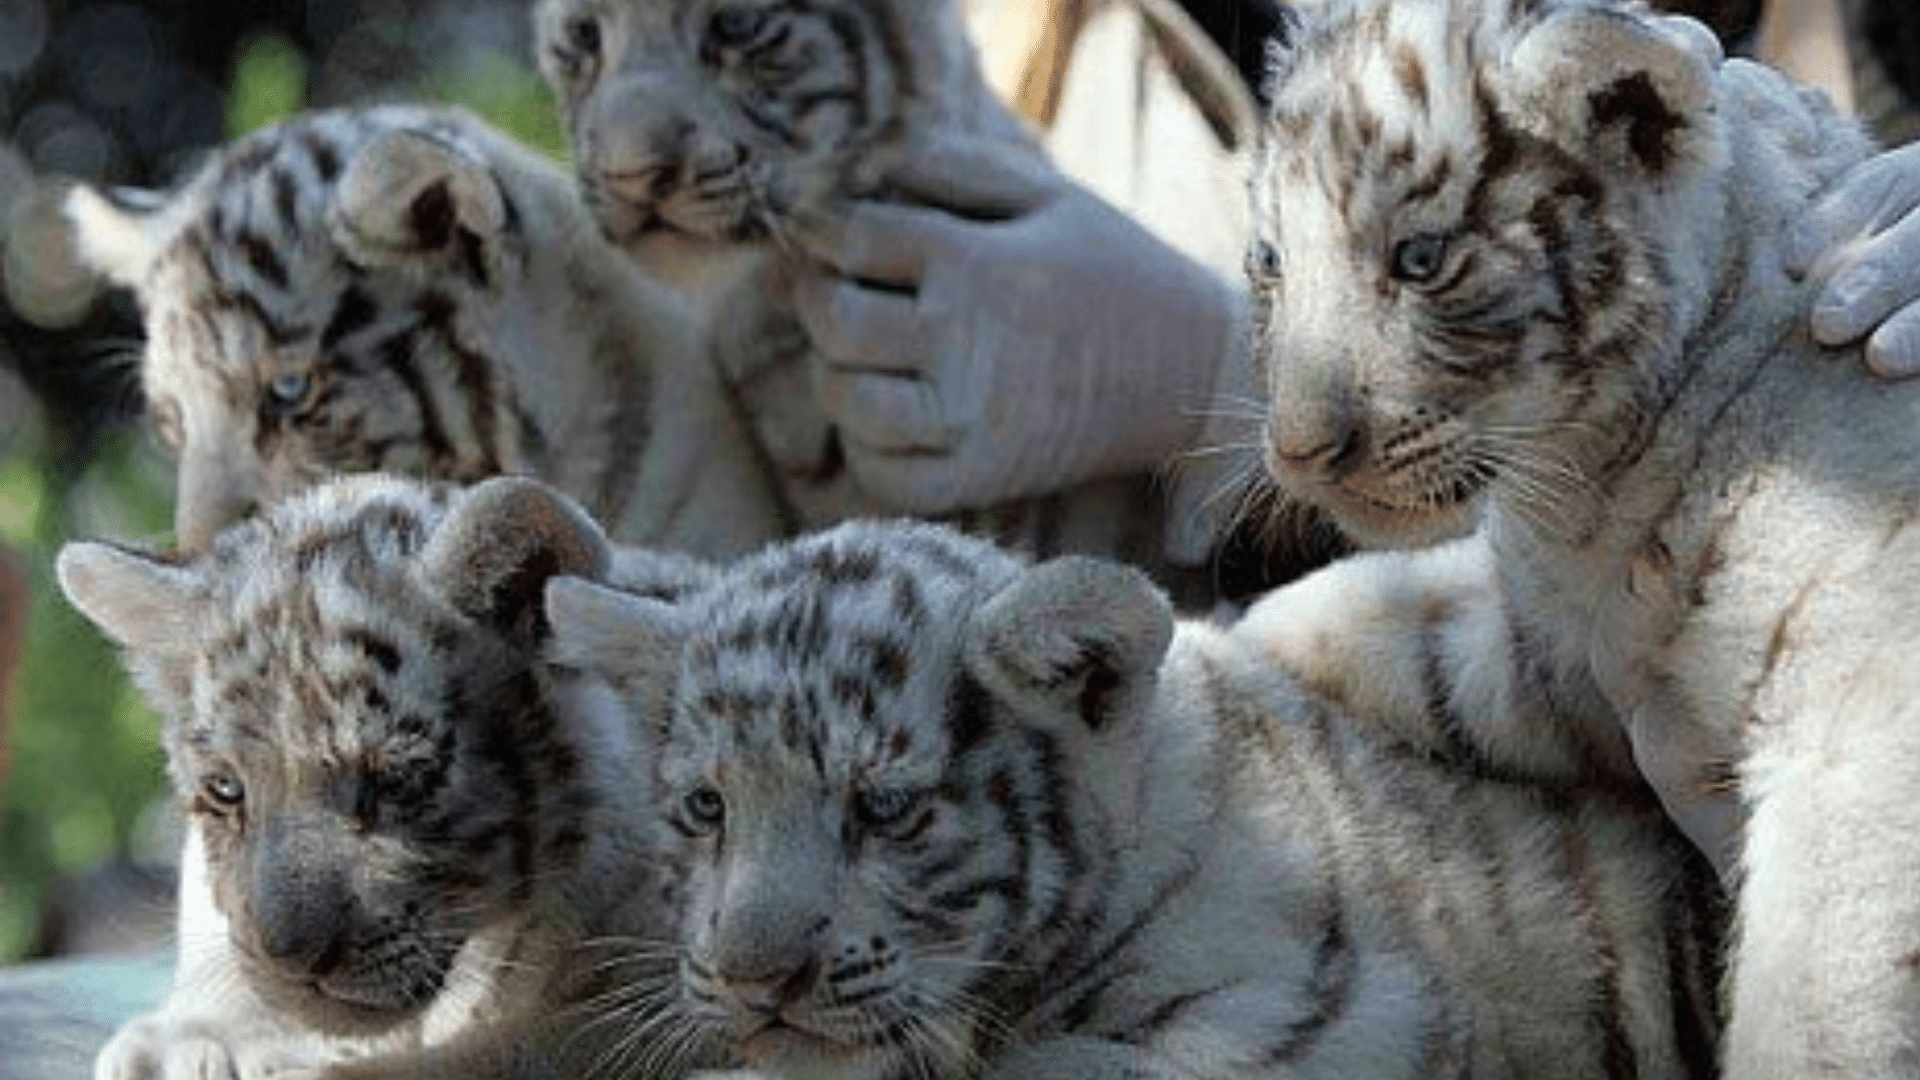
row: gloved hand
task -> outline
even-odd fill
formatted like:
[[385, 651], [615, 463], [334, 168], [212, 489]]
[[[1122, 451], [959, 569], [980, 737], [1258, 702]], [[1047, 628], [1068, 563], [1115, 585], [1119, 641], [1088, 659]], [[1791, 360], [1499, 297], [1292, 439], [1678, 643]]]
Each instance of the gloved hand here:
[[1829, 275], [1815, 302], [1812, 315], [1812, 335], [1823, 345], [1838, 346], [1866, 338], [1866, 363], [1875, 374], [1895, 379], [1920, 374], [1920, 265], [1920, 153], [1918, 143], [1872, 157], [1844, 173], [1801, 220], [1788, 240], [1788, 269], [1803, 275], [1825, 260], [1831, 263]]
[[1242, 282], [1225, 280], [1155, 239], [1124, 215], [1037, 161], [1015, 157], [996, 143], [950, 133], [926, 142], [889, 180], [900, 202], [862, 201], [831, 221], [811, 224], [799, 241], [813, 262], [800, 270], [794, 289], [799, 315], [815, 346], [814, 391], [840, 428], [849, 467], [863, 489], [909, 513], [934, 514], [1048, 492], [1094, 477], [1159, 468], [1195, 443], [1222, 369], [1244, 365]]

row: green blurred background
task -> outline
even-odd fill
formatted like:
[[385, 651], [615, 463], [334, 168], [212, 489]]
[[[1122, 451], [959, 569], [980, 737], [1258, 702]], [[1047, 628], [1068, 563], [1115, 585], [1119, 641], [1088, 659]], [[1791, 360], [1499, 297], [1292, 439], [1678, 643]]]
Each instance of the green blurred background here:
[[24, 643], [10, 691], [0, 672], [0, 950], [0, 963], [55, 953], [108, 951], [145, 946], [169, 924], [172, 831], [153, 716], [127, 682], [110, 646], [62, 600], [50, 574], [54, 553], [70, 537], [109, 537], [163, 545], [169, 543], [171, 464], [148, 437], [138, 411], [136, 314], [127, 298], [105, 293], [72, 266], [54, 208], [62, 186], [74, 178], [106, 184], [167, 188], [191, 170], [210, 146], [310, 106], [401, 98], [462, 103], [524, 140], [558, 155], [565, 143], [556, 112], [528, 57], [525, 2], [178, 0], [103, 3], [0, 0], [0, 429], [0, 608], [7, 604], [6, 576], [26, 585]]

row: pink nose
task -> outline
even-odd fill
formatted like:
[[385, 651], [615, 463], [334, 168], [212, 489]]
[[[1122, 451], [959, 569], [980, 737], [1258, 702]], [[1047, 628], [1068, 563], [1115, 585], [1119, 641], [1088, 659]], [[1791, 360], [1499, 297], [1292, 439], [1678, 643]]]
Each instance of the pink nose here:
[[795, 969], [745, 978], [721, 976], [730, 996], [742, 1006], [752, 1011], [772, 1015], [804, 997], [810, 992], [818, 978], [819, 965], [810, 959]]
[[1302, 428], [1272, 424], [1269, 428], [1267, 443], [1267, 459], [1270, 470], [1317, 476], [1331, 475], [1352, 462], [1360, 446], [1359, 434], [1350, 426]]

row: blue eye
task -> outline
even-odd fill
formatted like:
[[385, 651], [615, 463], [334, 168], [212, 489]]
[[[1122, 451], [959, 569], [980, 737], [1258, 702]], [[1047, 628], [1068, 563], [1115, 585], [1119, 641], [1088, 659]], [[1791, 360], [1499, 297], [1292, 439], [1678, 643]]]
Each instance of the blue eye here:
[[1399, 280], [1415, 284], [1431, 281], [1439, 272], [1445, 262], [1448, 250], [1448, 238], [1441, 234], [1430, 233], [1418, 235], [1402, 241], [1394, 247], [1391, 274]]
[[268, 384], [268, 395], [274, 404], [283, 408], [292, 408], [304, 402], [311, 390], [311, 378], [305, 373], [296, 372], [277, 375]]
[[688, 793], [683, 800], [684, 811], [690, 824], [700, 831], [710, 831], [719, 827], [724, 821], [726, 814], [725, 798], [711, 786], [702, 786]]
[[224, 813], [237, 809], [245, 800], [245, 787], [238, 778], [226, 773], [213, 773], [204, 778], [202, 782], [202, 790], [209, 803], [218, 811]]

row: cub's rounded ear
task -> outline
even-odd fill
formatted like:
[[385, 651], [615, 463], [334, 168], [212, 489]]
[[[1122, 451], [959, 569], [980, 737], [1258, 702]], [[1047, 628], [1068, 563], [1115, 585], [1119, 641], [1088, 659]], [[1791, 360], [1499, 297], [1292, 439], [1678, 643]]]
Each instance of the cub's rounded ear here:
[[76, 252], [81, 263], [116, 286], [137, 290], [164, 244], [163, 212], [167, 202], [164, 194], [136, 189], [116, 189], [108, 195], [82, 183], [69, 189], [61, 208], [73, 235]]
[[1052, 714], [1074, 717], [1095, 732], [1143, 707], [1173, 633], [1173, 614], [1166, 597], [1143, 573], [1120, 564], [1082, 557], [1065, 557], [1029, 569], [979, 607], [967, 628], [964, 647], [967, 668], [998, 696]]
[[1712, 164], [1716, 153], [1715, 72], [1704, 56], [1630, 11], [1575, 4], [1552, 8], [1525, 31], [1507, 54], [1506, 65], [1516, 119], [1535, 135], [1566, 149], [1580, 160], [1655, 177], [1683, 175]]
[[638, 595], [575, 577], [560, 576], [547, 581], [545, 596], [546, 615], [553, 630], [548, 659], [562, 665], [596, 673], [620, 683], [647, 679], [657, 685], [671, 675], [684, 634], [684, 611], [670, 599]]
[[507, 218], [504, 198], [489, 170], [456, 147], [426, 132], [392, 129], [373, 138], [351, 158], [337, 186], [328, 221], [335, 240], [351, 257], [375, 266], [450, 252], [470, 261], [470, 269], [484, 271], [477, 261], [503, 228]]
[[519, 477], [495, 477], [460, 493], [427, 544], [421, 564], [429, 585], [462, 612], [516, 636], [535, 639], [547, 634], [543, 591], [548, 580], [562, 574], [603, 579], [611, 560], [610, 546], [601, 530], [573, 500], [541, 482]]
[[104, 543], [83, 541], [64, 544], [57, 556], [55, 567], [59, 587], [70, 602], [112, 640], [130, 650], [163, 653], [191, 649], [193, 622], [205, 592], [200, 578], [191, 567], [172, 564], [160, 558]]

